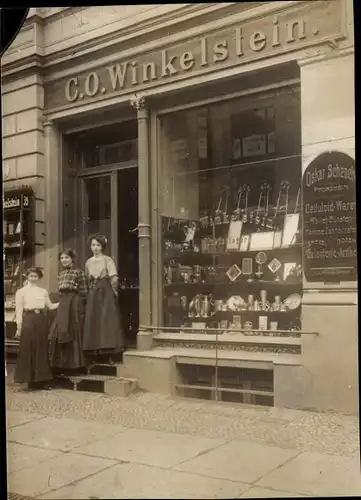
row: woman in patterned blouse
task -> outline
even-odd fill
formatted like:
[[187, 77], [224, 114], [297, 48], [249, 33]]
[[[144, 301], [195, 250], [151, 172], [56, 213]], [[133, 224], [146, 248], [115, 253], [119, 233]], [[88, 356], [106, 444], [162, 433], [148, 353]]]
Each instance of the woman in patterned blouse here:
[[63, 269], [59, 273], [58, 289], [61, 297], [59, 307], [55, 318], [50, 330], [49, 339], [49, 352], [50, 364], [53, 369], [57, 371], [84, 369], [86, 365], [82, 349], [83, 327], [84, 323], [85, 305], [87, 294], [87, 286], [85, 276], [83, 271], [74, 265], [75, 252], [70, 249], [65, 249], [59, 254], [59, 259]]

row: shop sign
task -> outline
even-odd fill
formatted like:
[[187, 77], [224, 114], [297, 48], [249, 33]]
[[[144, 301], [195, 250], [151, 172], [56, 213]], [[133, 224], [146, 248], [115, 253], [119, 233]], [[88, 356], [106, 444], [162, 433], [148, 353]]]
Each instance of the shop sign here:
[[22, 203], [23, 208], [29, 208], [30, 204], [30, 199], [29, 194], [24, 194], [18, 193], [20, 194], [12, 195], [5, 195], [4, 198], [3, 204], [4, 210], [15, 209], [20, 209], [21, 207], [21, 201], [23, 201], [23, 205]]
[[353, 281], [357, 279], [356, 188], [356, 180], [355, 161], [345, 153], [334, 151], [323, 153], [310, 163], [303, 176], [303, 266], [306, 279], [310, 282], [330, 282]]
[[240, 22], [220, 31], [212, 31], [209, 35], [191, 39], [176, 45], [171, 45], [152, 52], [143, 52], [133, 58], [120, 58], [112, 64], [102, 66], [92, 71], [72, 75], [69, 79], [61, 79], [48, 84], [45, 93], [46, 107], [51, 109], [72, 103], [79, 103], [96, 99], [102, 99], [115, 94], [138, 91], [168, 82], [174, 81], [220, 69], [224, 69], [256, 60], [319, 44], [330, 39], [335, 40], [344, 38], [339, 0], [319, 2], [305, 2], [295, 8], [281, 10], [275, 15], [268, 15], [244, 22]]

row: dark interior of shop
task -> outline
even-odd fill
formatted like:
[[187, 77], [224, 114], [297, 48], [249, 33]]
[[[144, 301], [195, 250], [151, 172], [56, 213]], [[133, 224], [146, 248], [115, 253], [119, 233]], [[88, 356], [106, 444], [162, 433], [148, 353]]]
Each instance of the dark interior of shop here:
[[[80, 194], [78, 202], [78, 223], [80, 227], [78, 234], [78, 239], [75, 243], [78, 248], [83, 261], [90, 257], [89, 250], [79, 238], [86, 239], [88, 235], [99, 232], [105, 235], [108, 240], [107, 253], [117, 253], [113, 256], [118, 265], [119, 281], [119, 300], [128, 347], [134, 346], [136, 342], [136, 334], [138, 327], [138, 239], [136, 230], [138, 223], [138, 179], [137, 156], [137, 122], [133, 120], [90, 129], [68, 136], [67, 141], [68, 149], [72, 151], [73, 164], [78, 172], [85, 169], [92, 169], [91, 174], [78, 179]], [[113, 241], [114, 235], [112, 231], [115, 223], [117, 227], [117, 242]], [[96, 170], [99, 166], [102, 170], [101, 174]], [[83, 221], [85, 226], [81, 227]]]

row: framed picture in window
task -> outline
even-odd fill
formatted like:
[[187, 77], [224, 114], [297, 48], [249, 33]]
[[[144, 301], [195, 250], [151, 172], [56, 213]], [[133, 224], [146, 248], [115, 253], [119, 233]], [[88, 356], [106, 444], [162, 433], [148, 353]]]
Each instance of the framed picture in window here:
[[249, 248], [250, 240], [250, 235], [248, 234], [244, 234], [246, 235], [241, 235], [240, 239], [239, 250], [241, 252], [247, 252]]
[[274, 231], [268, 231], [266, 232], [251, 233], [250, 247], [250, 250], [269, 250], [273, 249], [274, 239]]
[[285, 216], [283, 232], [282, 241], [282, 248], [288, 247], [296, 243], [296, 235], [298, 230], [299, 222], [299, 213], [294, 214], [288, 214]]
[[242, 142], [243, 156], [244, 158], [258, 156], [266, 154], [266, 136], [263, 134], [256, 134], [243, 138]]

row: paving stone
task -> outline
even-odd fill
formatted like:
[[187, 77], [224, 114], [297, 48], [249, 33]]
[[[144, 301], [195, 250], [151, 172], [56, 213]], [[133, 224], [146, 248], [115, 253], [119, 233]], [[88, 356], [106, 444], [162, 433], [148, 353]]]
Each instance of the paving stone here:
[[37, 496], [42, 495], [49, 491], [61, 488], [71, 482], [79, 480], [90, 475], [94, 474], [115, 464], [115, 462], [110, 460], [65, 453], [61, 455], [48, 460], [44, 462], [8, 475], [8, 491], [22, 495], [33, 496]]
[[306, 452], [301, 454], [281, 467], [261, 479], [256, 486], [266, 487], [315, 496], [361, 496], [361, 483], [360, 460], [355, 458], [341, 457], [310, 452]]
[[8, 429], [7, 440], [13, 442], [50, 449], [65, 451], [69, 450], [78, 446], [82, 446], [95, 440], [114, 435], [124, 431], [124, 427], [108, 425], [102, 423], [88, 422], [84, 422], [77, 420], [63, 419], [51, 417], [38, 420], [16, 427]]
[[248, 406], [211, 402], [180, 399], [173, 399], [155, 394], [134, 393], [125, 399], [96, 394], [57, 390], [52, 392], [16, 393], [8, 388], [7, 395], [7, 409], [17, 410], [87, 421], [94, 421], [134, 428], [153, 430], [228, 440], [235, 439], [242, 439], [257, 443], [302, 451], [309, 451], [354, 457], [360, 453], [359, 417], [336, 414], [323, 414], [259, 407], [252, 408]]
[[7, 410], [6, 413], [6, 422], [7, 428], [9, 428], [21, 425], [30, 422], [43, 418], [45, 418], [45, 415], [38, 414], [34, 413], [30, 413], [22, 411], [15, 411]]
[[252, 487], [242, 494], [239, 498], [281, 498], [285, 497], [286, 498], [290, 498], [303, 497], [304, 495], [277, 490], [268, 489], [264, 488], [256, 487]]
[[296, 456], [297, 452], [253, 443], [237, 441], [233, 441], [210, 452], [203, 456], [200, 456], [181, 465], [175, 469], [200, 474], [211, 477], [247, 483], [253, 483], [265, 475], [286, 462]]
[[136, 464], [120, 464], [107, 469], [83, 480], [39, 497], [46, 499], [87, 499], [91, 498], [108, 499], [134, 499], [145, 498], [149, 499], [164, 498], [200, 499], [205, 498], [211, 499], [216, 498], [236, 498], [249, 486], [227, 481], [207, 478], [195, 475]]
[[20, 444], [14, 443], [7, 443], [7, 470], [8, 474], [15, 472], [24, 468], [33, 466], [61, 454], [61, 452], [53, 450], [48, 450], [40, 448], [29, 446], [25, 446]]
[[113, 436], [77, 449], [77, 453], [81, 453], [93, 456], [97, 456], [125, 461], [168, 468], [190, 459], [222, 445], [224, 441], [216, 439], [211, 439], [160, 432], [137, 429], [132, 429], [115, 436]]

